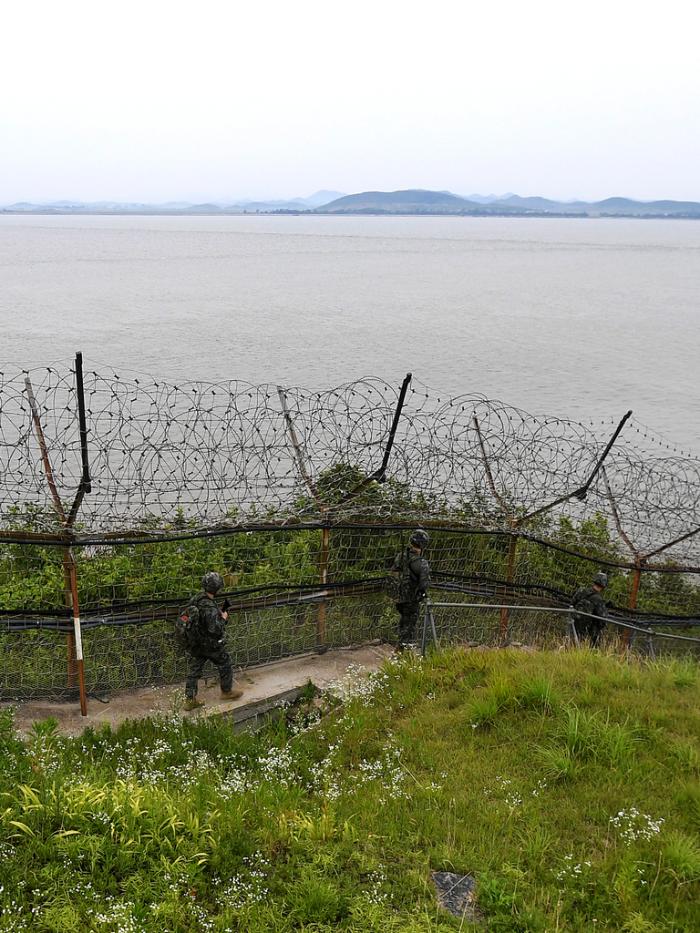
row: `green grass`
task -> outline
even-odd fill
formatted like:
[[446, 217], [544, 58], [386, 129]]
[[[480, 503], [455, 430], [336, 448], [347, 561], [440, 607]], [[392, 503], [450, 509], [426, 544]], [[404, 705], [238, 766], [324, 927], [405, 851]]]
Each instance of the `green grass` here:
[[126, 724], [117, 731], [89, 731], [76, 739], [60, 738], [51, 722], [38, 725], [26, 743], [16, 738], [9, 714], [0, 716], [0, 930], [79, 931], [370, 931], [397, 933], [470, 929], [470, 923], [439, 910], [431, 888], [430, 869], [474, 874], [478, 885], [478, 905], [489, 931], [692, 931], [700, 928], [700, 674], [687, 661], [637, 664], [590, 652], [456, 651], [419, 659], [406, 655], [367, 682], [357, 676], [343, 702], [317, 723], [312, 709], [257, 736], [235, 736], [224, 721], [169, 718]]

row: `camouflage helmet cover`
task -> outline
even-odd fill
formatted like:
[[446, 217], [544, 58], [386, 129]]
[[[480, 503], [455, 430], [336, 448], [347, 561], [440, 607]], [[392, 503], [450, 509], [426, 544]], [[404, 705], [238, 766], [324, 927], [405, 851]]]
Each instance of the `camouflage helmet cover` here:
[[423, 550], [429, 544], [429, 535], [424, 529], [415, 529], [411, 535], [409, 543]]
[[223, 586], [224, 582], [222, 577], [218, 572], [210, 571], [205, 573], [202, 579], [202, 586], [205, 592], [216, 594]]
[[608, 576], [603, 572], [598, 572], [593, 579], [593, 583], [600, 586], [604, 588], [608, 586]]

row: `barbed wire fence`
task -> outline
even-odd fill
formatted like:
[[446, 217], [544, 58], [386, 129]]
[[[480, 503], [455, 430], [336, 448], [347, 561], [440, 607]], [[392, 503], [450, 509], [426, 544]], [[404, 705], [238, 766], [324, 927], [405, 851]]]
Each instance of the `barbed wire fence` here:
[[623, 647], [654, 644], [655, 650], [697, 653], [694, 627], [700, 620], [700, 460], [636, 422], [631, 412], [586, 422], [537, 415], [483, 397], [443, 395], [408, 375], [400, 386], [372, 377], [324, 391], [274, 385], [169, 383], [131, 374], [84, 370], [80, 353], [73, 364], [0, 375], [0, 647], [3, 652], [0, 698], [68, 697], [106, 694], [131, 687], [176, 682], [184, 677], [184, 661], [170, 635], [174, 618], [208, 568], [222, 571], [233, 612], [227, 638], [235, 663], [243, 666], [303, 652], [393, 636], [395, 624], [388, 567], [415, 524], [430, 529], [435, 617], [441, 638], [491, 644], [560, 642], [566, 628], [560, 613], [574, 590], [601, 569], [609, 570], [612, 633], [619, 629]]

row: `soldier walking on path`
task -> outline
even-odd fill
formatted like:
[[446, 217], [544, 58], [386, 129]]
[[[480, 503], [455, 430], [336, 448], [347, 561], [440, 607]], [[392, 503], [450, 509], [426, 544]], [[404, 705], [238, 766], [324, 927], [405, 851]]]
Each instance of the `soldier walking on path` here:
[[191, 710], [203, 706], [204, 702], [197, 699], [198, 681], [202, 675], [205, 664], [208, 660], [218, 669], [222, 699], [233, 700], [242, 696], [242, 690], [233, 688], [233, 672], [231, 659], [224, 643], [225, 628], [229, 613], [220, 609], [215, 600], [216, 595], [223, 586], [223, 579], [218, 572], [207, 572], [202, 579], [203, 592], [193, 598], [187, 608], [189, 615], [189, 623], [192, 633], [188, 646], [189, 659], [185, 692], [186, 696], [184, 710]]
[[430, 539], [427, 532], [419, 528], [411, 534], [408, 546], [396, 556], [391, 572], [398, 575], [398, 598], [395, 604], [399, 613], [398, 630], [398, 649], [402, 650], [415, 643], [420, 601], [426, 597], [430, 581], [430, 570], [428, 560], [423, 556]]
[[[594, 578], [591, 586], [578, 589], [572, 599], [572, 605], [574, 609], [573, 623], [578, 640], [587, 639], [592, 647], [598, 647], [601, 633], [606, 623], [607, 607], [601, 595], [608, 583], [607, 574], [600, 572]], [[586, 615], [579, 615], [579, 613], [586, 613]], [[598, 618], [589, 618], [594, 615]]]

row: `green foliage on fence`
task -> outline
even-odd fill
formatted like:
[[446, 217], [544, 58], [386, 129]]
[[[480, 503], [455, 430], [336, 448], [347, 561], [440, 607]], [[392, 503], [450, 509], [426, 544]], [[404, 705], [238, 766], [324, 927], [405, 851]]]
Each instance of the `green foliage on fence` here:
[[[272, 531], [240, 531], [220, 536], [127, 545], [103, 545], [75, 548], [82, 611], [120, 611], [133, 602], [181, 600], [199, 589], [202, 573], [215, 567], [222, 573], [229, 593], [270, 586], [312, 586], [319, 583], [322, 530], [290, 527]], [[426, 503], [421, 494], [394, 480], [364, 484], [361, 469], [338, 463], [322, 474], [315, 486], [316, 500], [309, 493], [299, 498], [296, 509], [301, 516], [318, 501], [326, 503], [329, 528], [328, 580], [340, 582], [385, 576], [397, 551], [405, 544], [406, 534], [398, 529], [365, 527], [369, 513], [379, 525], [404, 521], [406, 515], [420, 513], [422, 507], [435, 514], [436, 503]], [[543, 516], [527, 524], [517, 546], [514, 583], [564, 595], [587, 583], [598, 569], [605, 567], [611, 580], [605, 599], [621, 608], [628, 605], [633, 574], [610, 564], [629, 563], [629, 557], [600, 513], [577, 522], [566, 516], [553, 519]], [[441, 516], [448, 526], [465, 525], [464, 533], [433, 530], [429, 555], [436, 577], [504, 582], [508, 573], [509, 535], [488, 533], [490, 517], [483, 502], [464, 503]], [[0, 608], [10, 611], [39, 610], [60, 613], [66, 610], [63, 548], [30, 543], [0, 545]], [[637, 607], [644, 611], [686, 615], [700, 612], [700, 587], [668, 563], [664, 572], [644, 573]], [[34, 531], [46, 528], [51, 517], [32, 509], [10, 514], [8, 530]], [[195, 528], [177, 509], [165, 529], [185, 534]], [[343, 527], [333, 527], [336, 507], [349, 496], [353, 497], [343, 505]], [[153, 528], [163, 529], [162, 515], [152, 520]]]
[[[196, 529], [177, 509], [165, 529], [183, 539], [74, 547], [82, 618], [106, 623], [84, 627], [83, 636], [88, 691], [100, 693], [150, 684], [175, 682], [184, 678], [185, 658], [171, 638], [173, 616], [199, 588], [203, 573], [214, 568], [224, 575], [225, 591], [241, 601], [256, 600], [256, 609], [237, 611], [226, 639], [236, 665], [245, 666], [311, 650], [321, 645], [336, 646], [392, 636], [394, 627], [391, 586], [384, 586], [395, 554], [406, 544], [408, 529], [396, 527], [428, 505], [405, 485], [393, 481], [364, 483], [360, 469], [337, 464], [320, 477], [313, 492], [298, 499], [299, 516], [323, 500], [329, 530], [291, 525], [273, 530], [244, 530], [201, 537], [185, 537]], [[541, 516], [530, 522], [520, 537], [489, 530], [489, 514], [477, 512], [483, 503], [465, 503], [442, 514], [443, 528], [433, 519], [429, 555], [435, 583], [454, 581], [466, 585], [476, 597], [566, 603], [572, 591], [588, 583], [601, 567], [609, 572], [608, 603], [621, 609], [629, 606], [634, 572], [614, 566], [629, 559], [600, 513], [575, 523], [571, 518]], [[11, 615], [38, 612], [67, 617], [65, 548], [38, 543], [0, 544], [0, 609]], [[65, 636], [45, 629], [10, 631], [0, 629], [0, 650], [3, 660], [0, 695], [11, 698], [70, 693]], [[700, 613], [700, 587], [692, 577], [667, 564], [665, 572], [643, 573], [637, 607], [643, 612], [688, 616]], [[275, 601], [302, 588], [319, 589], [325, 559], [329, 583], [376, 580], [378, 592], [328, 600], [326, 634], [319, 634], [319, 604], [274, 605]], [[483, 611], [469, 620], [462, 610], [450, 610], [438, 620], [446, 641], [467, 637], [491, 643], [497, 622]], [[536, 630], [561, 635], [560, 618], [530, 616], [510, 619], [512, 637], [532, 643]], [[18, 531], [45, 531], [52, 518], [34, 509], [10, 515], [10, 526]], [[162, 533], [163, 518], [157, 515], [143, 529]], [[335, 525], [336, 509], [343, 502], [342, 524]]]

